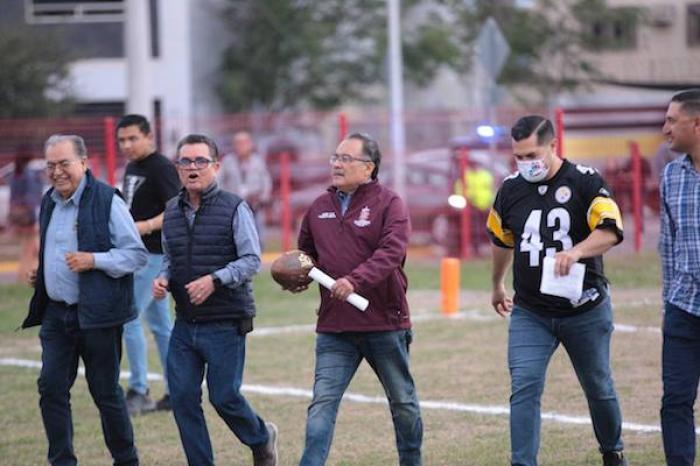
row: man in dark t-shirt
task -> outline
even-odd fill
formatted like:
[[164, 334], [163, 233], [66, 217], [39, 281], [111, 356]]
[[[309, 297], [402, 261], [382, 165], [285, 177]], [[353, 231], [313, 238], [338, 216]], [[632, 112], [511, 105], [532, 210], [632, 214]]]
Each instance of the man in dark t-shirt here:
[[125, 199], [144, 243], [149, 252], [148, 264], [134, 274], [134, 302], [140, 317], [124, 324], [124, 337], [131, 374], [127, 394], [127, 404], [130, 414], [136, 415], [158, 410], [170, 410], [167, 379], [163, 398], [156, 403], [150, 398], [147, 380], [148, 366], [147, 344], [140, 318], [144, 315], [154, 336], [164, 374], [172, 325], [168, 299], [156, 300], [152, 298], [151, 285], [162, 265], [163, 255], [161, 244], [161, 231], [166, 201], [178, 194], [180, 183], [175, 167], [166, 157], [156, 152], [153, 135], [148, 120], [140, 115], [125, 115], [117, 125], [117, 139], [121, 153], [129, 160], [125, 172], [123, 187]]

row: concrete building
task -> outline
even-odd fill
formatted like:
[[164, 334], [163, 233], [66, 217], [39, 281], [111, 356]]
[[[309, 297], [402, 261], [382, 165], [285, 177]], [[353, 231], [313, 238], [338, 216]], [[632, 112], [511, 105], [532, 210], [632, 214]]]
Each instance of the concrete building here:
[[[73, 92], [77, 102], [76, 113], [80, 115], [117, 115], [131, 110], [161, 118], [161, 141], [167, 150], [183, 135], [196, 128], [198, 119], [221, 111], [215, 93], [216, 73], [218, 69], [220, 53], [226, 42], [225, 28], [221, 23], [220, 0], [101, 0], [81, 1], [59, 0], [3, 0], [0, 9], [0, 28], [24, 28], [30, 31], [40, 28], [52, 32], [64, 41], [75, 58], [70, 67], [70, 78]], [[140, 64], [137, 72], [129, 69], [126, 57], [135, 52], [145, 59], [135, 61]], [[134, 33], [134, 28], [127, 29], [127, 18], [132, 18], [143, 27]], [[129, 99], [138, 93], [147, 104], [139, 106]], [[133, 86], [138, 86], [140, 93], [133, 90]]]

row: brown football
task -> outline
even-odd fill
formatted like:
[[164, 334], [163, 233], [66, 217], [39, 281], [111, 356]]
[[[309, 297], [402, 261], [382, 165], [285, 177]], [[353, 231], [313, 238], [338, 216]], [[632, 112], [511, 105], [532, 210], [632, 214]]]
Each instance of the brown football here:
[[313, 261], [310, 256], [299, 250], [291, 250], [276, 258], [271, 265], [271, 274], [274, 280], [285, 289], [295, 289], [301, 286], [308, 285], [312, 280], [308, 277], [308, 273], [314, 265]]

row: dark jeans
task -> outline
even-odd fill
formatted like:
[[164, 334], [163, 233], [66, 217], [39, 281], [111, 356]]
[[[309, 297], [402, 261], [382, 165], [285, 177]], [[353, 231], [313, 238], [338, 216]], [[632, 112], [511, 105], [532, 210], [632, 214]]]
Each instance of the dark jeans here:
[[700, 318], [666, 302], [663, 329], [662, 371], [663, 375], [663, 393], [661, 413], [662, 432], [667, 465], [672, 466], [692, 466], [695, 460], [696, 440], [693, 406], [696, 398], [700, 376]]
[[362, 360], [366, 359], [378, 377], [386, 393], [394, 425], [397, 447], [401, 466], [421, 465], [421, 448], [423, 428], [417, 395], [412, 377], [409, 371], [409, 346], [412, 334], [408, 329], [400, 331], [332, 334], [319, 332], [316, 339], [316, 362], [313, 398], [308, 410], [304, 453], [300, 465], [305, 466], [316, 466], [325, 464], [329, 452], [339, 405], [345, 391]]
[[83, 359], [89, 391], [100, 413], [105, 442], [114, 460], [114, 465], [138, 465], [137, 453], [134, 443], [133, 432], [122, 390], [118, 382], [120, 369], [122, 326], [84, 330], [79, 328], [76, 309], [50, 302], [43, 319], [39, 335], [42, 347], [42, 368], [38, 383], [41, 412], [49, 445], [48, 452], [49, 463], [54, 466], [76, 465], [77, 461], [73, 448], [73, 428], [70, 401], [70, 390], [76, 378], [79, 358]]
[[621, 451], [623, 447], [621, 436], [621, 413], [611, 373], [609, 359], [610, 338], [613, 328], [611, 304], [606, 298], [601, 304], [583, 314], [562, 318], [546, 318], [518, 306], [513, 310], [509, 326], [508, 358], [511, 377], [510, 420], [512, 460], [513, 466], [536, 466], [540, 437], [540, 401], [544, 388], [546, 370], [551, 357], [561, 342], [565, 347], [587, 399], [595, 435], [602, 452]]
[[244, 367], [246, 336], [239, 334], [237, 326], [229, 322], [189, 323], [177, 318], [171, 336], [167, 364], [171, 403], [185, 453], [189, 464], [193, 466], [203, 466], [214, 465], [211, 443], [202, 407], [202, 383], [205, 371], [210, 402], [227, 425], [240, 441], [251, 448], [266, 444], [269, 436], [265, 423], [253, 410], [240, 392]]

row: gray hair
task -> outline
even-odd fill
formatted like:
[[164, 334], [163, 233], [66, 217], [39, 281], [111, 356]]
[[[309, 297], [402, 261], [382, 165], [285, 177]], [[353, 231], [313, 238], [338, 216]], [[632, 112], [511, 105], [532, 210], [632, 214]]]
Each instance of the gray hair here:
[[54, 134], [47, 139], [44, 145], [44, 153], [51, 147], [60, 143], [67, 141], [71, 142], [74, 148], [75, 154], [84, 159], [88, 157], [87, 149], [83, 138], [77, 135], [70, 135]]

